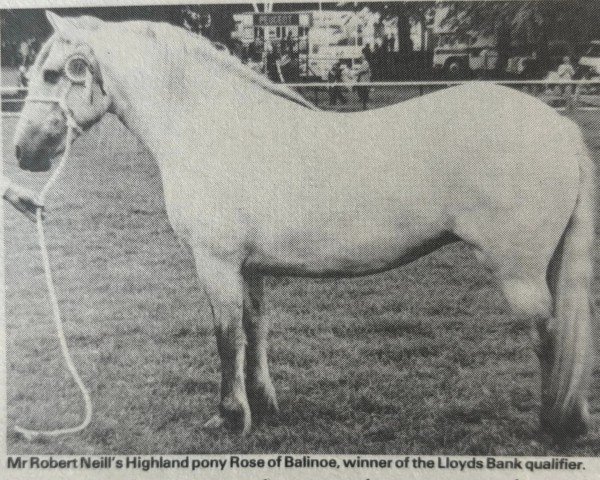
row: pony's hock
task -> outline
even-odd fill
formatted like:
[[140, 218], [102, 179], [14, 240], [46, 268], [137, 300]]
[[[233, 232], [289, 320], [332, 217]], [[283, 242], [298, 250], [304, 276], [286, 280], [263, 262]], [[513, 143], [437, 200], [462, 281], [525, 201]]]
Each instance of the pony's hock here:
[[[42, 153], [58, 154], [70, 145], [68, 118], [86, 129], [108, 113], [116, 115], [148, 148], [160, 168], [167, 213], [174, 231], [191, 247], [200, 280], [208, 296], [222, 368], [220, 411], [206, 426], [232, 425], [247, 433], [253, 419], [278, 411], [267, 358], [268, 325], [263, 315], [263, 276], [350, 277], [373, 274], [403, 265], [459, 239], [472, 246], [478, 259], [492, 271], [511, 308], [530, 319], [545, 319], [540, 355], [543, 425], [555, 432], [581, 432], [588, 423], [586, 403], [594, 353], [590, 299], [592, 268], [594, 173], [579, 128], [542, 102], [509, 88], [476, 83], [448, 89], [376, 111], [335, 115], [317, 110], [292, 89], [269, 82], [205, 40], [170, 25], [145, 22], [108, 23], [88, 17], [67, 19], [47, 14], [55, 32], [42, 49], [32, 69], [30, 92], [14, 139], [26, 169], [39, 170]], [[140, 88], [138, 62], [130, 62], [130, 51], [135, 51], [144, 65], [144, 88]], [[63, 101], [31, 101], [46, 98]]]

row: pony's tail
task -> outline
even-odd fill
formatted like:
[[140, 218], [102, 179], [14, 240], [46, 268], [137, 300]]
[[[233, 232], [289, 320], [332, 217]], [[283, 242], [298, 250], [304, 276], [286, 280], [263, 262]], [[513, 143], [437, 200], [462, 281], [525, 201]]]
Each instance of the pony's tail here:
[[587, 403], [587, 392], [592, 375], [595, 353], [593, 319], [591, 299], [591, 284], [593, 273], [594, 210], [595, 205], [594, 184], [594, 170], [588, 155], [580, 155], [580, 181], [577, 201], [572, 215], [554, 255], [548, 275], [549, 285], [553, 298], [553, 319], [548, 326], [548, 333], [551, 338], [549, 361], [550, 375], [543, 391], [542, 420], [543, 426], [557, 434], [567, 435], [585, 433], [589, 424], [589, 416]]

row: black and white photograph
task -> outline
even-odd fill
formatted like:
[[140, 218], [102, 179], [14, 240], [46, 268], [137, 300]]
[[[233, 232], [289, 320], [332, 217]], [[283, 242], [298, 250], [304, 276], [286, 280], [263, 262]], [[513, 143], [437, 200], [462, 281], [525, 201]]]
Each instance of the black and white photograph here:
[[[600, 372], [596, 358], [600, 258], [597, 225], [600, 152], [600, 3], [591, 0], [517, 1], [398, 1], [378, 2], [167, 4], [0, 9], [4, 305], [5, 423], [2, 434], [13, 470], [32, 456], [115, 456], [296, 455], [303, 468], [322, 468], [326, 458], [463, 458], [493, 469], [485, 458], [514, 457], [508, 477], [592, 478], [591, 461], [600, 454]], [[531, 457], [532, 467], [521, 468], [517, 457]], [[326, 470], [313, 470], [313, 478], [325, 478]], [[263, 472], [261, 478], [287, 478]]]

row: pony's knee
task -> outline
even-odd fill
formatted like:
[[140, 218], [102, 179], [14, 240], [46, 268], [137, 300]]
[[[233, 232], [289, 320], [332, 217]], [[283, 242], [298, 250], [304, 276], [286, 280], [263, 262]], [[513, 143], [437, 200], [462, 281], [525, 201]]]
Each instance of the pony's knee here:
[[517, 279], [503, 280], [501, 284], [502, 291], [507, 301], [516, 314], [531, 318], [546, 319], [551, 318], [552, 312], [552, 298], [549, 290], [546, 284], [545, 280], [536, 281]]

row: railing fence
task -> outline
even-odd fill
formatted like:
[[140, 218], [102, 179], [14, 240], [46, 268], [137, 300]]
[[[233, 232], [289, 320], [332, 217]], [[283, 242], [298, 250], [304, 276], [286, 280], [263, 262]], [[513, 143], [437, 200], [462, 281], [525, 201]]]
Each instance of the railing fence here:
[[[396, 81], [332, 83], [326, 82], [296, 83], [286, 83], [285, 85], [295, 89], [317, 106], [325, 109], [346, 111], [342, 106], [333, 105], [327, 102], [327, 98], [332, 99], [331, 94], [340, 92], [347, 93], [367, 89], [371, 92], [372, 99], [370, 104], [364, 106], [371, 108], [397, 103], [441, 89], [472, 82], [468, 81], [439, 80], [437, 81]], [[560, 110], [592, 110], [600, 108], [600, 80], [578, 80], [560, 81], [538, 80], [478, 80], [479, 83], [490, 83], [508, 86], [519, 89], [536, 96], [542, 100]], [[10, 87], [0, 87], [1, 111], [4, 118], [17, 117], [27, 94], [27, 87]], [[385, 95], [379, 89], [384, 89], [393, 91]], [[403, 89], [405, 94], [398, 95]], [[379, 98], [373, 99], [379, 93]]]

